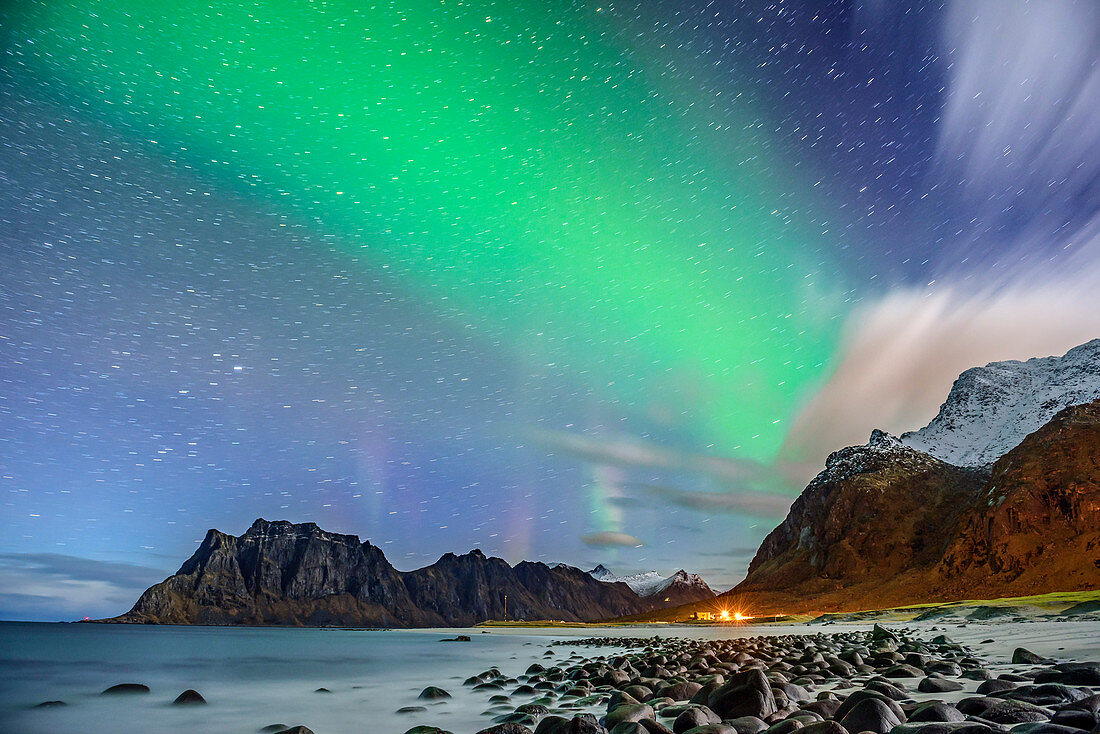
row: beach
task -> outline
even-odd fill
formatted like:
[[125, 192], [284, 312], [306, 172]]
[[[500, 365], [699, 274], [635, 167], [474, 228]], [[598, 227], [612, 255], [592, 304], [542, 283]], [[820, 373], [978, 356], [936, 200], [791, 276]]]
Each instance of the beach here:
[[[620, 656], [638, 648], [629, 643], [595, 646], [574, 644], [586, 638], [647, 638], [717, 641], [765, 636], [796, 636], [870, 633], [872, 624], [846, 623], [798, 625], [690, 626], [664, 625], [568, 629], [370, 630], [129, 626], [5, 623], [0, 625], [0, 661], [5, 671], [0, 697], [0, 731], [23, 734], [81, 732], [109, 726], [114, 732], [256, 732], [269, 725], [305, 725], [318, 734], [353, 732], [404, 732], [417, 725], [437, 726], [457, 734], [477, 732], [493, 724], [493, 719], [544, 696], [514, 694], [530, 667], [575, 666], [598, 657]], [[1059, 661], [1100, 660], [1100, 623], [1055, 621], [1002, 622], [996, 620], [961, 624], [910, 622], [886, 625], [887, 629], [925, 641], [942, 634], [973, 652], [994, 675], [1022, 670], [1010, 661], [1017, 646]], [[568, 696], [556, 692], [551, 712], [607, 714], [607, 695]], [[972, 694], [981, 681], [961, 678], [962, 690], [935, 694], [939, 700], [955, 701]], [[128, 683], [147, 685], [148, 694], [101, 695], [110, 686]], [[199, 692], [208, 703], [196, 706], [172, 705], [175, 698], [188, 688]], [[500, 684], [477, 689], [467, 680], [477, 675]], [[445, 690], [448, 697], [420, 698], [429, 685]], [[470, 636], [470, 642], [442, 642], [460, 635]], [[37, 707], [46, 701], [63, 701], [65, 705]], [[930, 697], [913, 690], [913, 701]]]

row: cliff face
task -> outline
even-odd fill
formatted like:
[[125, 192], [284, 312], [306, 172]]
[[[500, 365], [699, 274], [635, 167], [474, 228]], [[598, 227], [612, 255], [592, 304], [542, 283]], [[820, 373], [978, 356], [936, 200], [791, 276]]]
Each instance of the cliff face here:
[[980, 583], [985, 588], [1005, 589], [1011, 595], [1041, 593], [1056, 585], [1059, 589], [1100, 588], [1100, 455], [1100, 401], [1066, 409], [994, 464], [990, 481], [971, 503], [937, 570], [946, 589], [958, 595]]
[[998, 460], [990, 470], [957, 467], [911, 448], [882, 432], [875, 432], [869, 444], [836, 452], [791, 508], [788, 518], [764, 540], [744, 580], [727, 596], [761, 614], [848, 610], [927, 602], [1033, 594], [1100, 587], [1100, 426], [1099, 401], [1067, 408]]
[[404, 574], [393, 568], [380, 549], [354, 536], [328, 533], [312, 523], [298, 524], [258, 520], [239, 538], [211, 529], [195, 554], [171, 577], [145, 591], [131, 611], [110, 621], [137, 623], [381, 626], [405, 627], [464, 626], [504, 616], [504, 598], [507, 594], [507, 618], [554, 619], [585, 621], [644, 611], [654, 606], [633, 593], [625, 584], [604, 584], [571, 567], [524, 562], [512, 567], [500, 558], [488, 558], [478, 550], [459, 557], [449, 553], [431, 566]]
[[328, 533], [312, 523], [299, 524], [258, 520], [239, 538], [211, 529], [194, 555], [171, 577], [147, 590], [131, 610], [116, 621], [176, 624], [253, 624], [421, 626], [446, 623], [442, 618], [415, 607], [399, 574], [388, 562], [381, 550], [353, 536]]

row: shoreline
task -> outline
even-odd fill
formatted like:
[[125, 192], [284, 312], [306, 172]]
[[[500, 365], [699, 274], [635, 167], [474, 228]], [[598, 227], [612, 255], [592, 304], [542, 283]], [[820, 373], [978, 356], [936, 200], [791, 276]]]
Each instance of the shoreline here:
[[[415, 732], [415, 726], [439, 726], [455, 734], [479, 732], [502, 722], [492, 720], [517, 714], [515, 723], [533, 732], [546, 716], [591, 717], [596, 721], [625, 701], [615, 693], [640, 684], [650, 695], [635, 689], [637, 705], [654, 708], [654, 723], [670, 729], [685, 700], [655, 702], [664, 687], [707, 677], [715, 659], [700, 667], [697, 659], [703, 650], [720, 650], [739, 667], [722, 673], [728, 680], [753, 665], [735, 657], [745, 650], [770, 672], [784, 672], [782, 665], [807, 666], [808, 646], [827, 646], [838, 640], [866, 648], [869, 662], [878, 654], [868, 638], [877, 627], [863, 621], [792, 625], [685, 625], [552, 627], [522, 626], [466, 629], [472, 642], [442, 645], [437, 642], [463, 628], [392, 630], [390, 635], [358, 636], [352, 628], [146, 626], [146, 634], [130, 635], [117, 625], [40, 625], [74, 639], [106, 637], [109, 650], [131, 645], [147, 667], [143, 674], [116, 659], [110, 668], [119, 670], [76, 693], [52, 684], [21, 704], [18, 714], [33, 725], [19, 731], [78, 731], [64, 716], [122, 716], [136, 704], [133, 698], [106, 699], [95, 692], [117, 683], [148, 683], [159, 702], [146, 712], [147, 731], [176, 731], [183, 715], [194, 730], [255, 730], [268, 724], [261, 713], [246, 714], [245, 698], [256, 698], [261, 710], [279, 711], [280, 699], [294, 700], [296, 717], [317, 734], [357, 731], [338, 723], [373, 710], [379, 732]], [[899, 649], [900, 665], [908, 655], [935, 648], [931, 641], [945, 634], [963, 650], [948, 650], [956, 661], [975, 659], [995, 677], [1038, 669], [1011, 662], [1017, 646], [1060, 661], [1100, 659], [1100, 625], [1093, 622], [1038, 620], [1024, 623], [989, 620], [945, 624], [927, 621], [885, 625], [887, 630], [913, 649]], [[243, 683], [215, 685], [195, 673], [149, 672], [164, 666], [141, 650], [158, 650], [174, 638], [187, 649], [205, 645], [211, 650], [232, 650], [229, 664], [247, 652], [236, 652], [242, 641], [260, 650], [275, 650], [298, 675], [300, 694], [284, 695], [285, 682], [245, 681], [246, 696], [234, 693]], [[906, 697], [920, 702], [932, 696], [948, 704], [976, 695], [980, 680], [945, 675], [964, 686], [960, 691], [933, 695], [916, 690], [919, 680], [887, 677], [884, 657], [877, 669], [838, 678], [824, 670], [822, 679], [793, 683], [800, 675], [788, 675], [788, 683], [806, 688], [807, 694], [846, 697], [881, 678], [906, 685]], [[371, 673], [355, 664], [346, 676], [334, 676], [328, 664], [300, 671], [293, 650], [323, 660], [357, 651], [369, 661], [394, 644], [414, 657], [406, 667]], [[193, 688], [208, 698], [211, 705], [188, 708], [167, 705], [183, 688]], [[630, 679], [591, 673], [620, 658], [633, 659], [625, 669]], [[419, 699], [420, 692], [433, 685], [448, 692], [444, 699]], [[48, 700], [64, 700], [71, 705], [55, 709], [31, 708]], [[1008, 728], [1003, 726], [971, 734], [998, 734]], [[20, 637], [36, 631], [32, 629], [8, 631]], [[239, 723], [229, 728], [225, 716]], [[906, 729], [892, 734], [920, 734]]]

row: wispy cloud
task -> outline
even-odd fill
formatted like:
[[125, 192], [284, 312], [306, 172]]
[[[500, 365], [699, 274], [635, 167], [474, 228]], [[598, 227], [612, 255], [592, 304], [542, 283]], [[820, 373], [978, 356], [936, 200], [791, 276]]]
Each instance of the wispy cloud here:
[[999, 255], [998, 269], [1023, 257], [1034, 268], [1060, 249], [1060, 241], [1075, 239], [1097, 212], [1100, 129], [1100, 4], [1070, 0], [1045, 0], [1039, 3], [1009, 2], [1002, 0], [957, 0], [950, 7], [943, 26], [942, 48], [950, 62], [942, 121], [939, 129], [936, 176], [961, 197], [971, 227], [961, 235], [972, 243], [1003, 237], [999, 232], [1011, 232], [1017, 247], [1001, 240], [993, 242]]
[[93, 618], [119, 614], [130, 608], [142, 591], [169, 575], [164, 570], [133, 564], [94, 560], [61, 554], [43, 553], [7, 553], [0, 556], [0, 619], [40, 620], [77, 619], [87, 616]]
[[951, 287], [928, 293], [913, 291], [895, 293], [866, 309], [850, 324], [835, 372], [797, 416], [783, 448], [783, 456], [794, 465], [802, 465], [801, 476], [807, 479], [821, 469], [825, 456], [843, 446], [864, 443], [874, 427], [898, 433], [922, 427], [934, 417], [958, 375], [966, 369], [994, 361], [1058, 354], [1100, 335], [1100, 292], [1093, 283], [1064, 281], [1040, 286], [1019, 284], [972, 295]]
[[634, 485], [661, 499], [678, 506], [709, 513], [721, 512], [743, 514], [768, 518], [780, 518], [785, 517], [794, 498], [793, 496], [761, 492], [742, 491], [714, 492], [684, 490], [669, 486], [649, 484], [651, 485]]
[[584, 535], [580, 539], [587, 545], [593, 547], [640, 547], [643, 545], [642, 541], [635, 537], [626, 533], [606, 531]]
[[622, 436], [608, 437], [597, 437], [576, 433], [539, 429], [528, 432], [533, 441], [546, 448], [574, 456], [594, 463], [631, 468], [649, 468], [706, 475], [723, 482], [744, 482], [759, 479], [767, 473], [767, 468], [758, 462], [675, 450], [633, 437]]
[[892, 291], [857, 311], [849, 321], [833, 374], [804, 407], [789, 432], [782, 456], [801, 468], [795, 476], [811, 478], [831, 450], [865, 441], [873, 427], [899, 433], [924, 426], [935, 414], [962, 370], [996, 361], [1059, 354], [1100, 334], [1100, 155], [1100, 5], [1062, 0], [1032, 3], [997, 0], [958, 0], [950, 5], [942, 26], [942, 48], [950, 63], [936, 155], [929, 185], [955, 196], [961, 223], [930, 286]]

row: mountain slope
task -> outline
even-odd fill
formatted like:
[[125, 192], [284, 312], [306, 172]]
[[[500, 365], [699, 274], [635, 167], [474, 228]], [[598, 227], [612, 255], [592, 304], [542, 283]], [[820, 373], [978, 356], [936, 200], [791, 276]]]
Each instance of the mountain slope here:
[[1100, 449], [1100, 400], [1089, 404], [1067, 408], [994, 464], [990, 481], [964, 515], [937, 571], [945, 589], [959, 595], [973, 588], [996, 589], [1012, 595], [1042, 593], [1054, 583], [1062, 590], [1100, 587]]
[[751, 563], [745, 580], [722, 598], [760, 614], [851, 610], [907, 604], [1100, 588], [1100, 434], [1100, 403], [1068, 407], [998, 460], [991, 470], [955, 466], [903, 445], [896, 439], [877, 431], [868, 445], [837, 451], [792, 507], [788, 517], [766, 539]]
[[487, 557], [478, 549], [462, 556], [447, 554], [428, 567], [405, 573], [393, 569], [380, 549], [353, 536], [325, 532], [312, 523], [269, 522], [259, 518], [241, 537], [210, 530], [196, 552], [174, 575], [146, 590], [128, 613], [109, 621], [136, 623], [189, 624], [336, 625], [412, 627], [435, 626], [467, 626], [492, 618], [503, 618], [506, 595], [508, 618], [588, 621], [651, 610], [654, 602], [641, 599], [625, 584], [599, 582], [576, 568], [524, 562], [512, 567], [502, 559]]
[[902, 443], [953, 464], [964, 466], [980, 466], [992, 463], [1050, 420], [1064, 407], [1092, 402], [1100, 398], [1100, 338], [1074, 348], [1063, 355], [1019, 361], [998, 362], [966, 370], [955, 382], [938, 415], [924, 428], [901, 436]]

